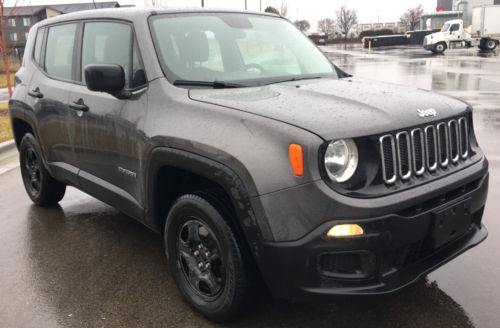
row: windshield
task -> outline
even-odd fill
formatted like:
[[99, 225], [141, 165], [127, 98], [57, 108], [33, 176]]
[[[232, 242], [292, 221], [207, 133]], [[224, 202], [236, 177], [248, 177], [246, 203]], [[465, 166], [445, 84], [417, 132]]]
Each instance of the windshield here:
[[441, 32], [444, 32], [448, 31], [448, 30], [450, 26], [450, 24], [446, 24], [442, 27]]
[[261, 85], [294, 79], [323, 77], [338, 78], [335, 68], [331, 63], [311, 41], [291, 23], [284, 19], [258, 15], [227, 13], [199, 13], [195, 14], [183, 14], [151, 16], [154, 41], [163, 70], [170, 82], [187, 81], [199, 81], [210, 82], [219, 81], [237, 83], [246, 86]]

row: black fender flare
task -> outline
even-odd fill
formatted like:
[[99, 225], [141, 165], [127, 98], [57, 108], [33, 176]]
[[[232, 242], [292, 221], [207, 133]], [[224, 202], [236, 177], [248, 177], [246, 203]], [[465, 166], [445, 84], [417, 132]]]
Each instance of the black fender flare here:
[[[160, 168], [166, 166], [174, 167], [182, 169], [204, 177], [222, 186], [230, 197], [240, 225], [251, 248], [257, 245], [256, 241], [259, 236], [270, 237], [271, 231], [267, 221], [258, 219], [252, 206], [247, 189], [238, 175], [229, 167], [211, 159], [189, 152], [177, 149], [165, 147], [156, 147], [149, 153], [146, 174], [146, 201], [147, 205], [146, 216], [146, 224], [158, 231], [157, 220], [155, 209], [156, 190], [157, 176]], [[254, 256], [259, 256], [255, 253], [256, 249], [252, 249]]]

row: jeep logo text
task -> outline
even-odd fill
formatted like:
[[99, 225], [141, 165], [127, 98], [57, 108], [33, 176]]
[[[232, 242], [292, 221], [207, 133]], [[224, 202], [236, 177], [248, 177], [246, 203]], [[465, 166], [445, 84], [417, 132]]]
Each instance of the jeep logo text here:
[[432, 109], [420, 110], [417, 109], [418, 116], [423, 118], [429, 116], [436, 116], [437, 114], [436, 110]]

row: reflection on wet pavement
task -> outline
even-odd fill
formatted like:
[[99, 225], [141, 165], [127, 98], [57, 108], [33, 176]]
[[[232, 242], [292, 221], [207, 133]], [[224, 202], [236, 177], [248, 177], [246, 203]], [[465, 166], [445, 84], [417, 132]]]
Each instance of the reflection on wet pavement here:
[[[171, 278], [164, 254], [162, 237], [125, 215], [71, 187], [59, 207], [39, 208], [31, 204], [22, 187], [19, 168], [0, 176], [1, 185], [10, 187], [11, 192], [3, 196], [0, 255], [2, 259], [0, 270], [0, 327], [7, 327], [182, 327], [216, 327], [192, 312], [182, 301]], [[401, 293], [365, 301], [330, 304], [296, 303], [276, 303], [265, 290], [261, 291], [241, 317], [225, 326], [232, 327], [323, 327], [335, 323], [335, 327], [392, 327], [396, 326], [415, 327], [472, 327], [471, 321], [461, 308], [434, 283], [421, 281]]]
[[[59, 207], [41, 208], [32, 205], [23, 188], [19, 168], [0, 175], [1, 196], [0, 213], [0, 327], [216, 327], [188, 309], [182, 300], [171, 278], [164, 254], [162, 238], [134, 220], [71, 187]], [[442, 92], [465, 100], [474, 106], [474, 126], [480, 143], [490, 162], [490, 191], [483, 221], [491, 233], [486, 242], [462, 255], [406, 290], [387, 296], [361, 301], [330, 304], [276, 303], [265, 290], [259, 292], [243, 315], [225, 326], [232, 327], [443, 327], [497, 327], [500, 319], [499, 250], [500, 223], [496, 219], [500, 206], [496, 200], [500, 198], [500, 63], [498, 52], [486, 53], [475, 50], [452, 50], [439, 57], [417, 48], [362, 51], [358, 45], [322, 47], [332, 60], [348, 73], [366, 78]]]

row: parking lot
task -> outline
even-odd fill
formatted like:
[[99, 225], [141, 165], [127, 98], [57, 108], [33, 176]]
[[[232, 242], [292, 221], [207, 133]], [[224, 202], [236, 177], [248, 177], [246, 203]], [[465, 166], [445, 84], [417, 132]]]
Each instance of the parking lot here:
[[[32, 204], [25, 192], [19, 170], [15, 168], [0, 175], [0, 221], [2, 225], [0, 232], [0, 327], [216, 327], [191, 311], [182, 300], [171, 277], [163, 250], [163, 239], [136, 221], [74, 188], [69, 188], [59, 207], [39, 208]], [[500, 204], [495, 201], [500, 197], [500, 52], [484, 52], [476, 49], [447, 51], [444, 55], [435, 55], [417, 47], [364, 50], [358, 44], [320, 47], [328, 57], [342, 69], [353, 75], [373, 80], [405, 85], [443, 93], [468, 101], [474, 108], [474, 127], [480, 144], [490, 163], [489, 195], [483, 220], [490, 234], [485, 242], [429, 275], [427, 279], [395, 294], [368, 300], [330, 304], [276, 303], [264, 289], [241, 316], [225, 326], [234, 327], [497, 327], [500, 319], [500, 286], [497, 279], [500, 274], [500, 224], [497, 220]]]

